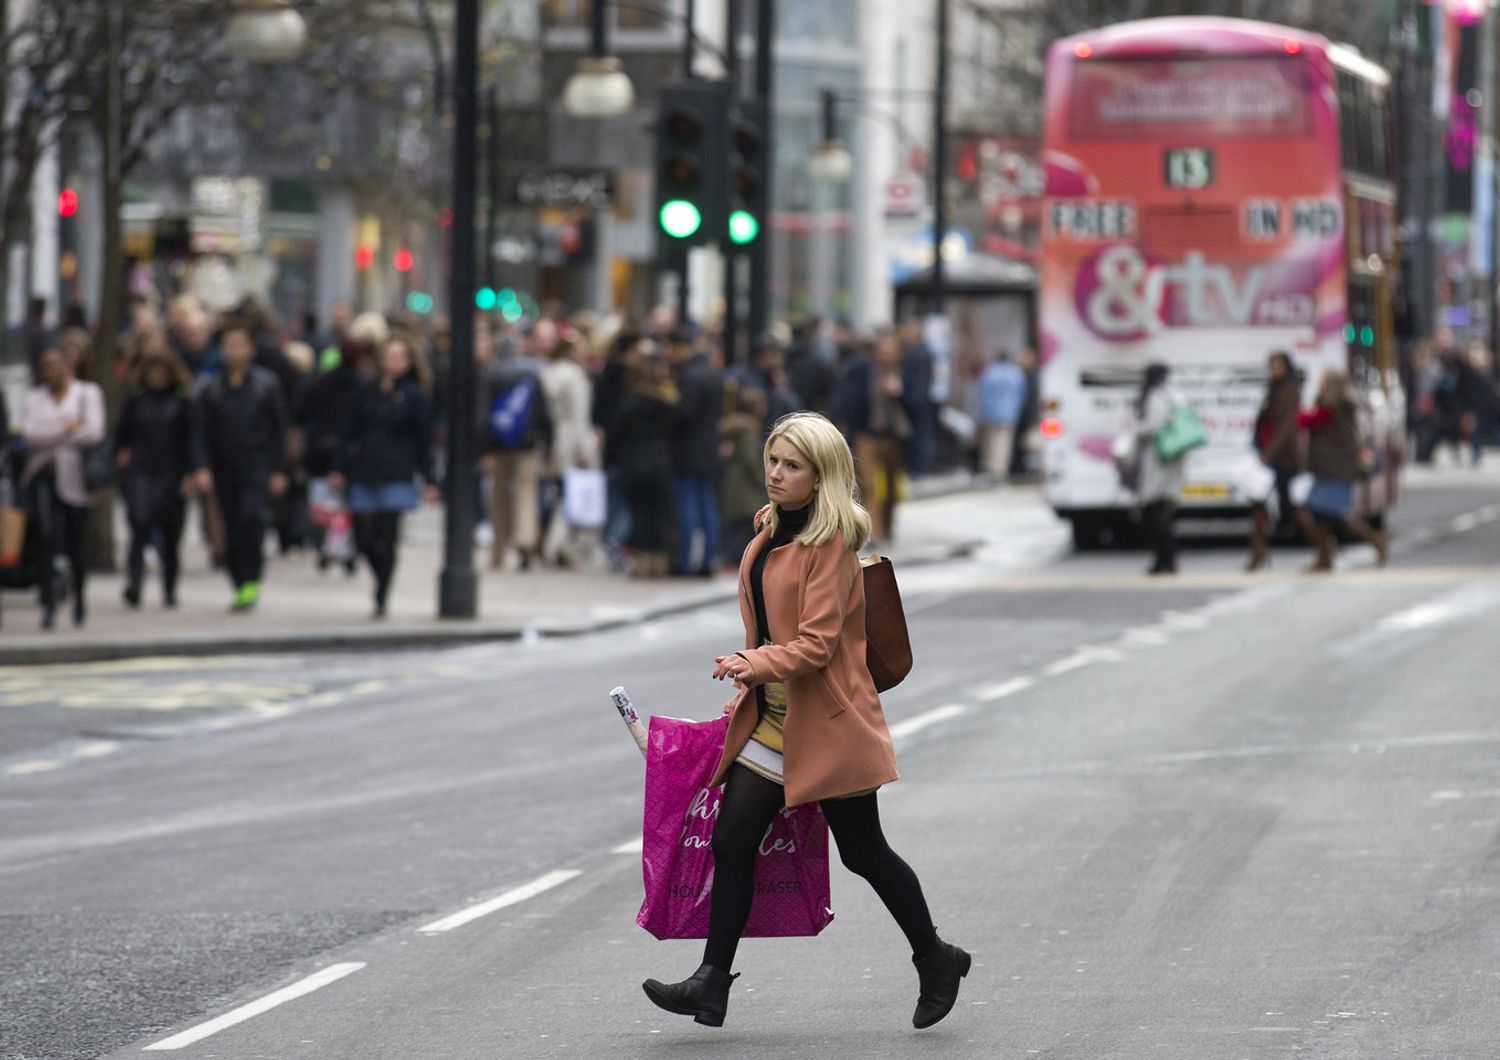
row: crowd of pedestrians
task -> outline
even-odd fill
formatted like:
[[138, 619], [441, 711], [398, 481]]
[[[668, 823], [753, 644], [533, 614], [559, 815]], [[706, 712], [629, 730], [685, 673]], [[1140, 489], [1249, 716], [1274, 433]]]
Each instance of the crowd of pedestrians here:
[[[134, 301], [108, 379], [89, 380], [97, 365], [94, 336], [78, 327], [47, 335], [33, 353], [33, 381], [6, 471], [26, 512], [25, 547], [0, 584], [36, 588], [50, 629], [60, 600], [72, 599], [74, 624], [85, 624], [90, 508], [112, 490], [126, 515], [124, 605], [146, 606], [148, 569], [159, 570], [161, 604], [176, 607], [185, 531], [196, 519], [212, 563], [229, 581], [228, 607], [237, 614], [253, 611], [262, 597], [267, 540], [283, 554], [304, 552], [319, 571], [372, 572], [374, 617], [385, 615], [395, 580], [404, 513], [438, 500], [446, 453], [450, 345], [446, 329], [409, 316], [398, 320], [340, 305], [323, 331], [311, 322], [289, 331], [253, 300], [219, 313], [184, 295], [159, 311], [143, 298]], [[820, 411], [840, 426], [854, 451], [877, 545], [893, 538], [909, 475], [929, 468], [935, 448], [932, 357], [916, 328], [888, 329], [867, 337], [818, 323], [761, 337], [738, 363], [726, 363], [720, 334], [658, 310], [647, 320], [606, 322], [558, 313], [516, 324], [484, 314], [477, 319], [474, 344], [479, 526], [475, 544], [493, 570], [604, 566], [640, 578], [712, 578], [741, 552], [763, 499], [762, 450], [774, 422], [791, 411]], [[1007, 354], [974, 383], [985, 469], [1006, 473], [1031, 381]]]

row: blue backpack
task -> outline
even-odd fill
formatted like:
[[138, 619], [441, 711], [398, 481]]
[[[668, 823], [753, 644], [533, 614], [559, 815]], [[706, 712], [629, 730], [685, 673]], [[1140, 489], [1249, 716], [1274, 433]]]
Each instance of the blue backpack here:
[[522, 376], [497, 394], [489, 410], [488, 423], [490, 438], [494, 445], [503, 449], [525, 448], [538, 397], [538, 383], [534, 376], [528, 374]]

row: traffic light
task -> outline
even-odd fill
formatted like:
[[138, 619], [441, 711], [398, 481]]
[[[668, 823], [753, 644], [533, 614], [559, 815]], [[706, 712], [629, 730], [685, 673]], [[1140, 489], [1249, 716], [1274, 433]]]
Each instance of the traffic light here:
[[80, 203], [78, 192], [70, 186], [61, 190], [58, 199], [58, 213], [60, 218], [65, 219], [73, 218], [78, 212]]
[[769, 183], [767, 169], [768, 149], [764, 106], [754, 101], [739, 101], [734, 106], [730, 116], [728, 201], [726, 209], [726, 233], [731, 247], [746, 247], [756, 242], [766, 224]]
[[662, 86], [660, 91], [656, 127], [656, 213], [661, 246], [689, 247], [717, 241], [725, 225], [725, 168], [727, 149], [724, 112], [727, 95], [723, 82], [686, 82]]

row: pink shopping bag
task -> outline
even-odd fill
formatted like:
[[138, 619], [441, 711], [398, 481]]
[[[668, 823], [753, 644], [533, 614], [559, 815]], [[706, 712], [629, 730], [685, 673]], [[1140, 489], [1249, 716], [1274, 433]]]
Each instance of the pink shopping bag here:
[[[728, 717], [702, 722], [652, 716], [647, 740], [642, 863], [645, 897], [636, 921], [658, 939], [697, 939], [707, 937], [713, 865], [710, 841], [723, 788], [707, 786], [724, 741]], [[816, 936], [831, 920], [827, 823], [818, 804], [781, 810], [763, 840], [755, 871], [756, 893], [744, 937]]]

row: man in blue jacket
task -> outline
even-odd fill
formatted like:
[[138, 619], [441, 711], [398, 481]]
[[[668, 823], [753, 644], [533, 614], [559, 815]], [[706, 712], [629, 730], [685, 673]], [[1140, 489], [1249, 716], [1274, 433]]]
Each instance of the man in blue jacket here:
[[1007, 474], [1010, 465], [1016, 427], [1026, 402], [1028, 384], [1024, 373], [1008, 351], [1000, 351], [980, 375], [978, 390], [978, 417], [980, 428], [980, 470], [986, 474], [1001, 477]]

